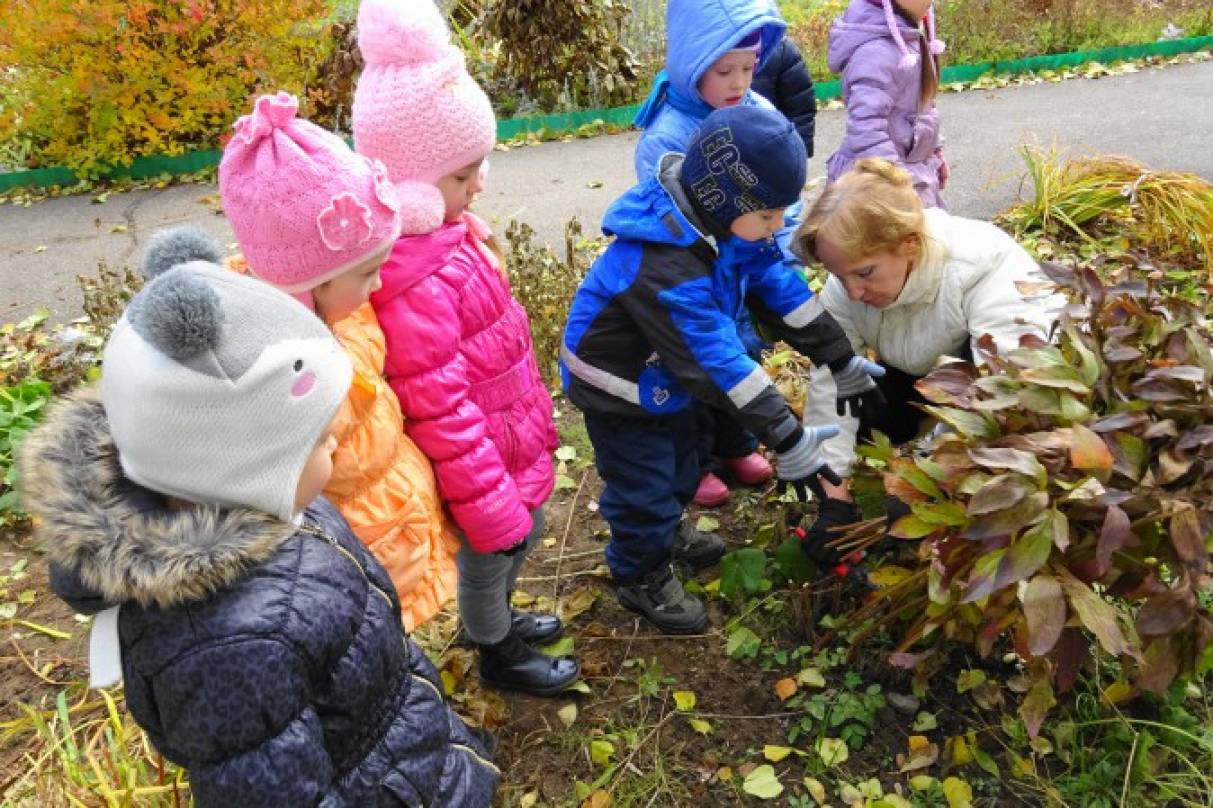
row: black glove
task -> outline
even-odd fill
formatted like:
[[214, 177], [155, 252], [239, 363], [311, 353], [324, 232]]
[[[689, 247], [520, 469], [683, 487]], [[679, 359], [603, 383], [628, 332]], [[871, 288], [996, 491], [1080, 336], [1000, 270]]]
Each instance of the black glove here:
[[790, 487], [796, 492], [802, 502], [809, 502], [808, 492], [812, 492], [817, 499], [825, 499], [825, 494], [818, 477], [823, 477], [834, 485], [842, 485], [841, 479], [827, 464], [821, 452], [821, 443], [839, 434], [839, 427], [834, 424], [812, 427], [803, 427], [787, 439], [791, 445], [777, 449], [776, 469], [779, 478], [777, 490], [782, 494]]
[[908, 515], [912, 512], [911, 506], [893, 495], [887, 495], [885, 501], [885, 515], [887, 520], [886, 531], [891, 529], [896, 522], [903, 517]]
[[832, 567], [839, 562], [839, 554], [834, 550], [826, 546], [826, 542], [838, 538], [840, 534], [832, 529], [853, 524], [861, 520], [862, 515], [858, 507], [854, 502], [830, 498], [822, 498], [816, 519], [801, 541], [801, 546], [806, 555], [821, 568]]

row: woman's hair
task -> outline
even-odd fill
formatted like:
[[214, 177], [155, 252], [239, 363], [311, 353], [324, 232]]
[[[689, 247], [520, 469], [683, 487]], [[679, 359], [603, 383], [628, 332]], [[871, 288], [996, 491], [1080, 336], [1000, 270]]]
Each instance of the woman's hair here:
[[794, 250], [807, 263], [819, 260], [816, 251], [818, 238], [824, 237], [850, 260], [857, 260], [882, 252], [894, 252], [909, 238], [916, 239], [920, 249], [926, 242], [926, 225], [922, 204], [906, 171], [883, 158], [862, 158], [852, 168], [821, 194], [794, 235]]
[[[920, 56], [919, 60], [921, 81], [920, 86], [920, 109], [925, 109], [932, 103], [937, 96], [942, 66], [941, 57], [932, 53], [929, 46], [928, 37], [920, 35], [919, 40]], [[933, 36], [934, 32], [930, 30], [929, 35]]]

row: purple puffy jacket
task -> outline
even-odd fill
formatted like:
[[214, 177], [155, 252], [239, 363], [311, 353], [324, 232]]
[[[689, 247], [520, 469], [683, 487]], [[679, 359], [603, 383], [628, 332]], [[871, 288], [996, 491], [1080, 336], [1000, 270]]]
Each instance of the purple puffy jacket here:
[[[828, 180], [833, 183], [859, 159], [865, 157], [883, 157], [904, 167], [911, 175], [920, 198], [926, 207], [944, 207], [940, 193], [938, 176], [941, 163], [938, 113], [934, 102], [920, 109], [921, 69], [919, 64], [908, 65], [903, 62], [904, 54], [891, 28], [880, 0], [854, 0], [843, 15], [833, 23], [829, 40], [829, 67], [842, 76], [842, 90], [847, 109], [847, 126], [842, 145], [828, 160]], [[919, 32], [899, 13], [892, 16], [903, 43], [914, 55], [919, 53]]]
[[524, 538], [531, 528], [530, 512], [545, 503], [554, 485], [552, 454], [558, 444], [551, 399], [538, 371], [526, 313], [515, 299], [497, 260], [484, 243], [489, 228], [476, 217], [467, 214], [429, 234], [400, 237], [381, 271], [383, 287], [370, 298], [386, 340], [385, 376], [400, 400], [407, 433], [432, 461], [444, 503], [476, 552], [489, 553], [508, 548]]

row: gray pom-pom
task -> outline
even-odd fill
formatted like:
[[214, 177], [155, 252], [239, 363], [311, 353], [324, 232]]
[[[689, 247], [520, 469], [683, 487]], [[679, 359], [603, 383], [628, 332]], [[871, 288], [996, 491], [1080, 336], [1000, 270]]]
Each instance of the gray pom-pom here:
[[211, 237], [196, 227], [185, 225], [156, 231], [149, 240], [144, 259], [143, 272], [147, 278], [154, 278], [179, 265], [198, 260], [217, 264], [221, 262], [222, 256], [219, 247]]
[[223, 316], [219, 296], [206, 280], [186, 268], [177, 268], [158, 276], [137, 296], [127, 315], [136, 332], [159, 350], [178, 361], [187, 360], [215, 347], [221, 335]]

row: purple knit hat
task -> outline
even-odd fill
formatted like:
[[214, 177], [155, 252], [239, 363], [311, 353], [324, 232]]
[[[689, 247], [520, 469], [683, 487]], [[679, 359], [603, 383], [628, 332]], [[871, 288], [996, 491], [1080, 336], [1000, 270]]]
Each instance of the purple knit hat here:
[[397, 238], [400, 230], [397, 195], [384, 166], [352, 151], [340, 137], [296, 116], [299, 102], [293, 95], [282, 92], [257, 98], [253, 113], [237, 120], [219, 168], [219, 186], [224, 209], [252, 274], [289, 293], [300, 294], [340, 275]]

